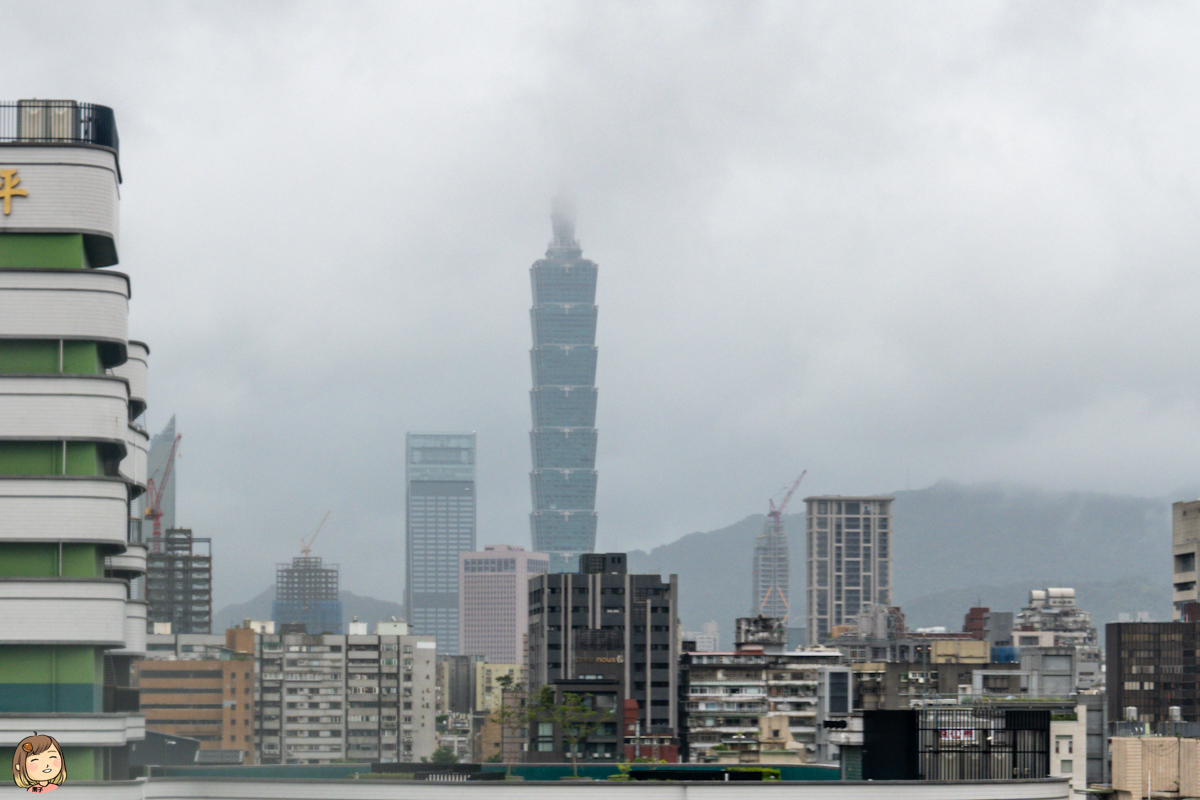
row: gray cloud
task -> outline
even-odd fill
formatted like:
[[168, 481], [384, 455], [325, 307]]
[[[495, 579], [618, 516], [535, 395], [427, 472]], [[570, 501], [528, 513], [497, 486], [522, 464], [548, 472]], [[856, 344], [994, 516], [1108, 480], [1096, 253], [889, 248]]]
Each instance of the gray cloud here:
[[585, 254], [600, 263], [600, 547], [645, 547], [764, 510], [766, 497], [805, 467], [809, 492], [885, 491], [948, 477], [1159, 494], [1195, 481], [1193, 455], [1200, 442], [1197, 238], [1198, 16], [1190, 5], [1100, 3], [527, 3], [480, 4], [0, 4], [9, 45], [5, 97], [74, 97], [115, 107], [123, 142], [122, 267], [134, 277], [131, 329], [152, 346], [151, 426], [177, 412], [184, 435], [179, 520], [214, 538], [219, 604], [256, 594], [328, 509], [333, 509], [317, 551], [341, 562], [347, 589], [398, 598], [403, 548], [403, 435], [406, 430], [460, 428], [479, 431], [480, 541], [528, 544], [528, 267], [549, 239], [548, 200], [559, 184], [573, 187]]

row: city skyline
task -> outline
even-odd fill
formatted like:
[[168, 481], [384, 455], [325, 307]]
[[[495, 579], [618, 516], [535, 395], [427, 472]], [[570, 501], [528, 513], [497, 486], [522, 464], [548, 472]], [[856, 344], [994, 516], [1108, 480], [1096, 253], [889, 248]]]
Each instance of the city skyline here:
[[[403, 499], [394, 490], [393, 456], [407, 430], [470, 427], [480, 435], [480, 543], [529, 542], [529, 289], [523, 270], [544, 238], [546, 200], [567, 185], [586, 224], [585, 253], [606, 269], [599, 288], [603, 446], [597, 454], [600, 550], [645, 549], [760, 512], [762, 488], [805, 466], [811, 493], [879, 493], [951, 479], [1154, 496], [1197, 492], [1188, 454], [1200, 439], [1188, 368], [1200, 355], [1189, 297], [1195, 246], [1189, 186], [1200, 177], [1200, 161], [1184, 143], [1197, 100], [1175, 76], [1191, 74], [1200, 59], [1189, 44], [1200, 17], [1190, 6], [1064, 8], [1053, 14], [1001, 3], [819, 12], [802, 7], [682, 8], [519, 3], [500, 14], [481, 7], [454, 17], [381, 6], [244, 9], [220, 3], [138, 9], [82, 5], [65, 18], [40, 5], [6, 7], [14, 63], [30, 65], [27, 97], [87, 97], [121, 110], [122, 170], [123, 268], [138, 288], [130, 322], [154, 347], [152, 431], [177, 413], [186, 427], [180, 521], [221, 545], [216, 605], [252, 595], [327, 509], [335, 509], [320, 549], [337, 546], [347, 587], [385, 597], [394, 579], [374, 565], [403, 563]], [[254, 541], [227, 532], [233, 519]]]

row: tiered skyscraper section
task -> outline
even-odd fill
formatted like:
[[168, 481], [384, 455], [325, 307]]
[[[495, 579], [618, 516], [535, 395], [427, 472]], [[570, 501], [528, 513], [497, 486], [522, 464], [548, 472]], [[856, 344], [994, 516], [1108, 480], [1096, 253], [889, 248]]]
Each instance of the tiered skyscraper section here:
[[533, 333], [532, 366], [534, 388], [531, 393], [533, 424], [531, 435], [533, 470], [531, 477], [533, 504], [531, 519], [533, 550], [549, 554], [551, 572], [575, 571], [579, 554], [594, 551], [597, 521], [595, 506], [597, 475], [595, 468], [597, 434], [595, 423], [597, 392], [595, 385], [597, 354], [595, 343], [597, 308], [595, 301], [597, 264], [583, 258], [574, 234], [574, 218], [564, 201], [556, 201], [552, 215], [553, 239], [544, 259], [535, 262], [531, 269], [533, 304], [531, 315]]

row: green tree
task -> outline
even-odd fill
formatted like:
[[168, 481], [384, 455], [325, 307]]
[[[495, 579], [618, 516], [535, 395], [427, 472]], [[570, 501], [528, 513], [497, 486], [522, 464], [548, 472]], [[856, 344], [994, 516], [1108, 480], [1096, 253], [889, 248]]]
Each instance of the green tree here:
[[543, 685], [530, 703], [527, 712], [527, 718], [530, 723], [549, 722], [559, 732], [570, 751], [573, 776], [578, 777], [578, 756], [579, 746], [604, 725], [614, 720], [615, 716], [611, 710], [599, 709], [595, 707], [593, 694], [564, 693], [561, 699], [557, 698], [552, 687]]
[[459, 757], [451, 747], [441, 746], [434, 750], [430, 758], [430, 762], [436, 764], [454, 764], [459, 762]]

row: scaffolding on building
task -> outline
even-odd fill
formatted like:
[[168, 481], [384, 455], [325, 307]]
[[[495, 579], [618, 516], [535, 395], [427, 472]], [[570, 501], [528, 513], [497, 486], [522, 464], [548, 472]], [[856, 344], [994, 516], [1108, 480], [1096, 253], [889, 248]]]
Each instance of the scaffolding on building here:
[[769, 501], [769, 509], [763, 533], [757, 538], [754, 549], [752, 582], [753, 594], [752, 615], [780, 619], [785, 623], [790, 613], [789, 602], [790, 564], [787, 540], [783, 529], [782, 514], [790, 499], [806, 473], [802, 472], [800, 476], [788, 487], [781, 502], [776, 506], [773, 499]]

